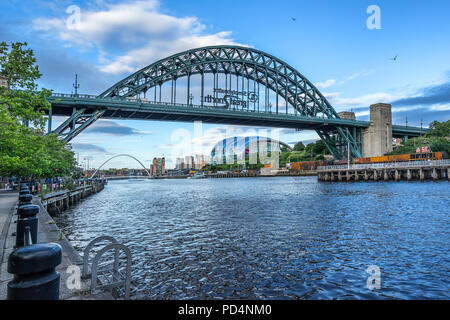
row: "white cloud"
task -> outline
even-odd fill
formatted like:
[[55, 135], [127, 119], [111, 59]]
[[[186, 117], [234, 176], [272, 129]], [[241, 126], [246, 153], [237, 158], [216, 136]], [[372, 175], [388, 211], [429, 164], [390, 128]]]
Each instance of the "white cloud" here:
[[324, 82], [318, 82], [314, 84], [317, 88], [322, 89], [324, 89], [335, 85], [336, 84], [341, 85], [350, 80], [352, 80], [356, 79], [360, 77], [366, 76], [375, 71], [373, 70], [361, 70], [363, 71], [356, 72], [351, 75], [346, 77], [341, 80], [337, 81], [336, 79], [329, 79]]
[[445, 104], [441, 105], [434, 105], [430, 106], [430, 108], [429, 109], [433, 111], [450, 111], [450, 104]]
[[375, 71], [373, 70], [362, 70], [344, 78], [344, 80], [340, 81], [340, 85], [341, 84], [347, 81], [352, 80], [353, 80], [360, 77], [369, 75], [371, 73]]
[[66, 24], [66, 17], [49, 19], [44, 18], [34, 19], [33, 24], [34, 29], [46, 32], [56, 37], [70, 45], [74, 45], [86, 49], [96, 48], [98, 52], [99, 69], [105, 73], [116, 74], [129, 73], [176, 52], [203, 46], [222, 44], [238, 44], [232, 38], [231, 32], [225, 31], [214, 33], [206, 33], [207, 27], [199, 21], [197, 17], [177, 17], [159, 12], [159, 1], [153, 0], [151, 1], [132, 1], [120, 4], [105, 4], [99, 9], [81, 9], [81, 17], [79, 22], [73, 26], [68, 28]]
[[334, 79], [329, 79], [324, 82], [318, 82], [314, 84], [316, 87], [322, 89], [327, 88], [334, 85], [336, 82], [336, 80]]
[[362, 95], [357, 97], [350, 98], [346, 98], [340, 97], [340, 93], [325, 93], [324, 95], [330, 102], [333, 106], [338, 107], [350, 107], [363, 106], [367, 107], [372, 104], [377, 103], [386, 103], [403, 98], [407, 95], [403, 94], [396, 94], [384, 92], [377, 92], [379, 93], [374, 93]]

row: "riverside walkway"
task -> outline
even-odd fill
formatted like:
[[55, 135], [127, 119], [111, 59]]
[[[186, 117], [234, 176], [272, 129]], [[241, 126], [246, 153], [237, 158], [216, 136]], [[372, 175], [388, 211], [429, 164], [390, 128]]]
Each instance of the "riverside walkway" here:
[[[0, 190], [0, 267], [0, 280], [1, 288], [3, 288], [4, 281], [8, 281], [9, 277], [7, 277], [7, 264], [2, 262], [7, 261], [7, 257], [10, 253], [9, 251], [5, 253], [5, 240], [7, 236], [10, 223], [16, 204], [18, 200], [18, 192], [14, 192], [6, 190]], [[0, 298], [3, 298], [3, 290], [0, 289]]]
[[[77, 266], [81, 268], [83, 264], [83, 260], [57, 226], [52, 218], [42, 204], [38, 196], [33, 197], [33, 204], [39, 205], [40, 209], [38, 216], [38, 243], [47, 243], [51, 242], [59, 244], [62, 248], [62, 263], [55, 269], [61, 274], [59, 300], [109, 300], [113, 299], [110, 293], [104, 292], [98, 294], [92, 295], [89, 290], [90, 281], [82, 280], [80, 289], [68, 287], [67, 282], [74, 273], [68, 272], [70, 266]], [[1, 232], [0, 237], [0, 300], [7, 300], [7, 283], [12, 280], [13, 275], [7, 272], [8, 258], [11, 252], [13, 252], [16, 239], [15, 235], [17, 215], [15, 215], [18, 201], [18, 193], [0, 190], [0, 228]]]

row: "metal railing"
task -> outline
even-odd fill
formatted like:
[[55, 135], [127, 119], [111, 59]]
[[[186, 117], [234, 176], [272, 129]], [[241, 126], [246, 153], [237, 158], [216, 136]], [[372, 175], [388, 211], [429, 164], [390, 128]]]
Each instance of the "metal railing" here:
[[415, 167], [419, 167], [446, 166], [450, 165], [450, 159], [446, 159], [444, 160], [430, 160], [420, 161], [400, 162], [382, 163], [360, 164], [343, 165], [321, 166], [317, 168], [318, 171], [335, 170], [354, 170], [373, 169], [398, 168]]
[[[101, 236], [92, 240], [84, 250], [82, 276], [84, 278], [91, 278], [91, 283], [90, 287], [91, 293], [95, 293], [99, 290], [110, 290], [114, 297], [118, 297], [120, 292], [123, 292], [124, 297], [127, 301], [130, 297], [131, 279], [131, 267], [132, 261], [131, 252], [128, 247], [119, 243], [114, 237], [108, 236]], [[94, 252], [94, 248], [106, 242], [107, 244], [96, 252]], [[113, 260], [108, 259], [109, 254], [113, 254]]]
[[[227, 112], [234, 111], [261, 114], [277, 115], [286, 116], [297, 118], [301, 117], [309, 119], [315, 119], [320, 118], [332, 121], [336, 120], [340, 120], [349, 121], [345, 119], [341, 119], [329, 118], [324, 115], [326, 114], [321, 114], [316, 117], [307, 116], [302, 114], [298, 112], [288, 113], [277, 113], [270, 110], [264, 110], [265, 106], [262, 106], [263, 110], [244, 108], [239, 109], [233, 107], [227, 108], [219, 106], [209, 105], [199, 105], [178, 103], [153, 101], [143, 98], [123, 97], [107, 98], [99, 97], [94, 95], [80, 94], [75, 95], [73, 94], [56, 93], [52, 93], [52, 97], [60, 98], [75, 98], [92, 99], [106, 101], [116, 102], [120, 101], [138, 103], [142, 105], [152, 105], [169, 107], [182, 107], [194, 109], [208, 109], [215, 110], [219, 109]], [[354, 121], [356, 123], [362, 124], [366, 122], [362, 121]]]
[[[356, 125], [363, 127], [367, 127], [370, 123], [366, 121], [344, 119], [342, 118], [329, 118], [323, 113], [318, 113], [315, 117], [301, 114], [300, 112], [288, 112], [284, 113], [278, 112], [272, 112], [271, 108], [267, 111], [266, 106], [258, 106], [258, 110], [255, 106], [250, 110], [250, 105], [246, 108], [240, 108], [240, 109], [233, 107], [227, 108], [219, 106], [209, 105], [200, 105], [166, 102], [151, 101], [145, 98], [123, 97], [108, 97], [106, 98], [93, 95], [83, 94], [78, 94], [52, 93], [52, 97], [90, 99], [115, 102], [122, 101], [137, 103], [141, 105], [149, 105], [171, 107], [181, 107], [195, 109], [207, 109], [216, 110], [220, 109], [226, 112], [231, 112], [235, 111], [258, 114], [264, 114], [278, 116], [286, 116], [295, 119], [303, 118], [307, 120], [322, 118], [323, 122], [327, 120], [332, 121], [338, 121], [345, 125]], [[405, 126], [405, 129], [419, 129], [414, 127]], [[425, 133], [428, 129], [424, 128], [420, 128], [420, 131]], [[398, 128], [403, 127], [400, 125], [393, 125]]]
[[98, 98], [98, 97], [94, 95], [82, 94], [76, 94], [78, 95], [73, 94], [57, 93], [52, 93], [53, 98], [54, 97], [69, 98], [85, 98], [94, 99]]

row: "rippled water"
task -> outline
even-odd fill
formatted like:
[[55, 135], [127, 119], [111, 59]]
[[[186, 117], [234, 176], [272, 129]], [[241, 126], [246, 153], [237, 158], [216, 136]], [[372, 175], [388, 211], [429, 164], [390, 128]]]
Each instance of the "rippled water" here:
[[[108, 233], [130, 247], [133, 257], [133, 298], [138, 299], [225, 299], [377, 299], [392, 298], [409, 299], [449, 298], [450, 263], [449, 246], [450, 242], [449, 227], [450, 190], [448, 182], [381, 182], [319, 183], [315, 177], [276, 177], [266, 178], [129, 181], [110, 181], [103, 191], [86, 199], [75, 207], [56, 218], [58, 224], [80, 252], [91, 239]], [[381, 289], [372, 291], [365, 286], [369, 274], [365, 271], [372, 264], [381, 269]]]

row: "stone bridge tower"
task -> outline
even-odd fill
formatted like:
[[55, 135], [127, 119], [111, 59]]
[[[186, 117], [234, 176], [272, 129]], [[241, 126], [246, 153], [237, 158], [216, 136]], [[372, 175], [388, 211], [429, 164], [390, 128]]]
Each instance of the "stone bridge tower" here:
[[392, 121], [391, 104], [379, 103], [370, 106], [370, 124], [368, 128], [364, 129], [363, 136], [363, 157], [369, 157], [382, 156], [386, 153], [393, 151], [392, 136]]

